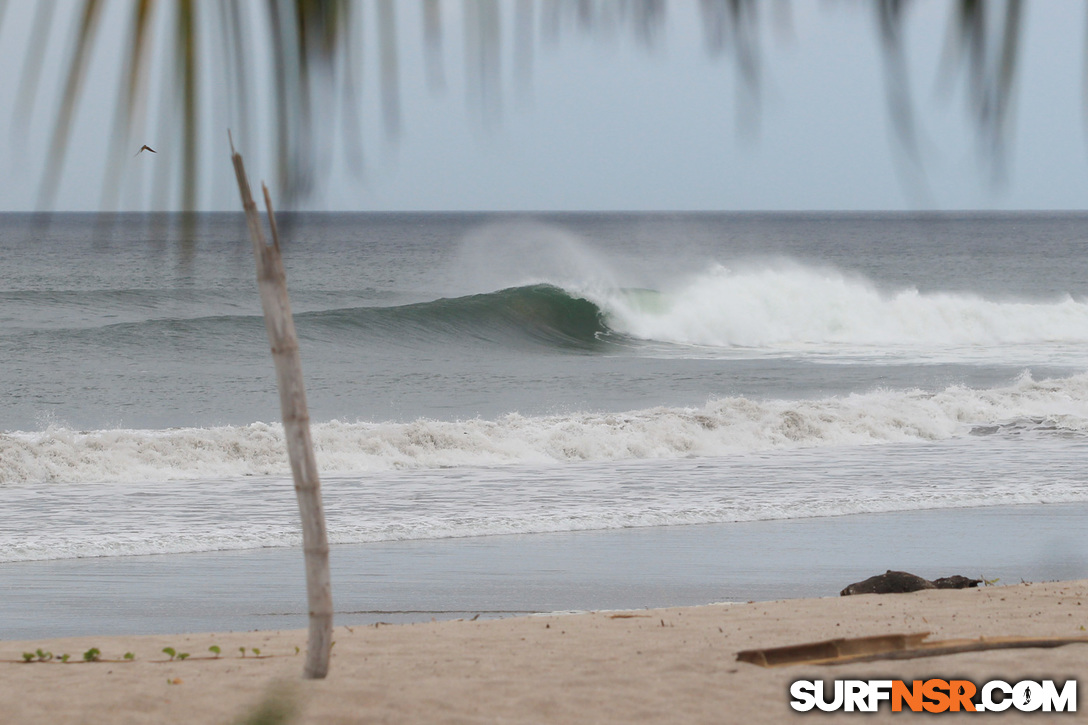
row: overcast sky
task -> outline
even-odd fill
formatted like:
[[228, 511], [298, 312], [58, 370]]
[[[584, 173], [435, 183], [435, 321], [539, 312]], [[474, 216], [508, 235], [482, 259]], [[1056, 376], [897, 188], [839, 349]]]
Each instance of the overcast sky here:
[[[1078, 0], [1029, 0], [1026, 4], [1007, 183], [995, 185], [982, 160], [961, 77], [944, 93], [938, 81], [951, 4], [945, 0], [921, 0], [909, 7], [906, 40], [913, 103], [917, 116], [923, 180], [907, 181], [912, 169], [892, 128], [874, 3], [793, 1], [788, 19], [761, 3], [761, 83], [758, 107], [745, 98], [731, 53], [708, 54], [698, 2], [668, 1], [663, 34], [648, 46], [626, 33], [587, 35], [570, 30], [551, 42], [542, 28], [543, 1], [533, 3], [531, 64], [517, 48], [517, 0], [498, 0], [502, 45], [497, 66], [501, 94], [484, 108], [474, 87], [465, 40], [464, 2], [444, 2], [440, 89], [429, 75], [420, 3], [396, 1], [401, 127], [392, 137], [384, 127], [379, 90], [376, 3], [365, 3], [361, 65], [365, 166], [358, 176], [343, 161], [343, 136], [327, 128], [329, 163], [307, 208], [337, 210], [831, 210], [876, 209], [1082, 209], [1088, 194], [1088, 160], [1084, 123], [1085, 5]], [[33, 210], [61, 85], [59, 77], [78, 7], [72, 0], [58, 0], [50, 44], [38, 84], [37, 105], [29, 120], [14, 129], [12, 109], [23, 73], [33, 3], [9, 3], [0, 34], [0, 136], [11, 141], [0, 146], [0, 210]], [[120, 65], [125, 0], [114, 0], [103, 23], [100, 48], [87, 72], [87, 92], [81, 102], [56, 209], [100, 209]], [[123, 208], [141, 210], [176, 205], [175, 197], [150, 192], [154, 169], [178, 153], [179, 140], [153, 113], [148, 126], [132, 149], [124, 149], [125, 180], [119, 196]], [[208, 116], [204, 127], [200, 208], [236, 209], [237, 200], [222, 127], [238, 122], [227, 115]], [[253, 180], [275, 176], [267, 128], [240, 142]], [[259, 86], [266, 80], [264, 48], [249, 58]], [[249, 110], [260, 119], [272, 114], [259, 87]], [[222, 84], [223, 72], [212, 59], [203, 66], [207, 83]], [[161, 152], [132, 157], [142, 142]], [[162, 69], [152, 69], [153, 87], [162, 83]]]

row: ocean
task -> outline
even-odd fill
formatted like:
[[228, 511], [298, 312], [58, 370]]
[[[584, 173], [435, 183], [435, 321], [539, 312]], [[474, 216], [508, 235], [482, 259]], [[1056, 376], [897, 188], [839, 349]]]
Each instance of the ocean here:
[[[295, 213], [279, 215], [289, 289], [296, 318], [331, 542], [336, 545], [415, 541], [431, 543], [472, 537], [842, 517], [853, 514], [1088, 502], [1088, 275], [1083, 274], [1088, 215], [1067, 213]], [[0, 564], [299, 547], [300, 530], [279, 423], [278, 401], [243, 215], [0, 214]]]

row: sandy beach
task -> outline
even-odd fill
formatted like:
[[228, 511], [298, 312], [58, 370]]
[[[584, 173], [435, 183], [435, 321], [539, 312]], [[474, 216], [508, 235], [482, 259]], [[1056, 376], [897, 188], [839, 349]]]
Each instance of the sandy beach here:
[[[175, 721], [233, 723], [271, 693], [286, 695], [298, 710], [299, 723], [426, 722], [776, 722], [797, 714], [789, 708], [789, 684], [798, 679], [860, 678], [1006, 680], [1084, 678], [1088, 673], [1088, 644], [1075, 644], [1053, 649], [1014, 649], [836, 666], [793, 666], [770, 669], [735, 661], [738, 650], [789, 645], [837, 637], [926, 632], [939, 639], [1009, 636], [1060, 637], [1084, 635], [1088, 619], [1088, 580], [892, 595], [872, 595], [612, 612], [336, 628], [331, 673], [325, 681], [301, 682], [303, 631], [253, 631], [245, 633], [99, 637], [1, 642], [3, 669], [0, 708], [4, 722], [31, 721], [145, 723]], [[66, 652], [78, 661], [91, 646], [100, 649], [103, 662], [59, 664], [56, 658]], [[54, 654], [51, 663], [21, 664], [22, 654], [42, 648]], [[169, 661], [163, 647], [191, 654], [186, 661]], [[1029, 718], [1075, 720], [1075, 714], [1035, 714]], [[901, 717], [884, 707], [875, 721]], [[1030, 717], [1011, 710], [1004, 720]], [[223, 653], [216, 659], [208, 650], [215, 644]], [[857, 718], [858, 714], [837, 713], [834, 718]]]

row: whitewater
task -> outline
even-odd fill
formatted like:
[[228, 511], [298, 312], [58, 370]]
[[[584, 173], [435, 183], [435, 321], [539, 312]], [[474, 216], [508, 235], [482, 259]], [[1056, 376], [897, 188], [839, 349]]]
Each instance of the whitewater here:
[[718, 265], [685, 281], [673, 294], [654, 295], [647, 305], [646, 296], [603, 294], [606, 317], [618, 332], [646, 340], [735, 350], [739, 348], [771, 353], [807, 351], [814, 354], [859, 355], [893, 354], [922, 358], [944, 355], [1009, 355], [1009, 346], [1046, 345], [1052, 354], [1075, 353], [1075, 348], [1088, 341], [1088, 302], [1066, 295], [1051, 301], [1020, 302], [993, 300], [969, 293], [921, 293], [914, 287], [884, 292], [865, 279], [852, 279], [834, 270], [819, 270], [795, 266], [737, 271]]
[[[737, 398], [713, 400], [698, 408], [656, 408], [636, 411], [531, 417], [512, 413], [495, 420], [418, 420], [410, 423], [326, 422], [312, 426], [322, 472], [341, 476], [370, 472], [468, 467], [710, 457], [801, 448], [940, 441], [973, 435], [1024, 435], [1088, 438], [1088, 374], [1037, 382], [1025, 373], [1013, 386], [979, 391], [958, 386], [934, 393], [922, 391], [880, 391], [837, 398], [792, 401]], [[124, 430], [76, 431], [53, 427], [41, 432], [0, 433], [0, 484], [63, 482], [124, 482], [184, 480], [246, 476], [286, 476], [289, 472], [280, 424], [255, 423], [250, 425], [162, 430]]]
[[[1088, 501], [1088, 477], [1080, 464], [1088, 449], [1088, 294], [1079, 266], [1080, 215], [495, 214], [365, 215], [315, 214], [287, 218], [287, 264], [333, 543], [347, 543], [728, 522], [1003, 504]], [[192, 229], [165, 215], [59, 215], [46, 227], [27, 215], [0, 214], [0, 246], [10, 263], [0, 274], [0, 380], [6, 400], [0, 421], [0, 562], [296, 546], [299, 539], [272, 373], [241, 222], [236, 215], [199, 215], [195, 243], [182, 243]]]

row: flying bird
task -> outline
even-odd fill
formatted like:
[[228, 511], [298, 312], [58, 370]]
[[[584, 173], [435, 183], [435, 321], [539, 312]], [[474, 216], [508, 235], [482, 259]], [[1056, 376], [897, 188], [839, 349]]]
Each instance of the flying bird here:
[[144, 151], [148, 151], [152, 153], [158, 153], [153, 149], [146, 144], [141, 147], [141, 149], [133, 156], [137, 156]]

